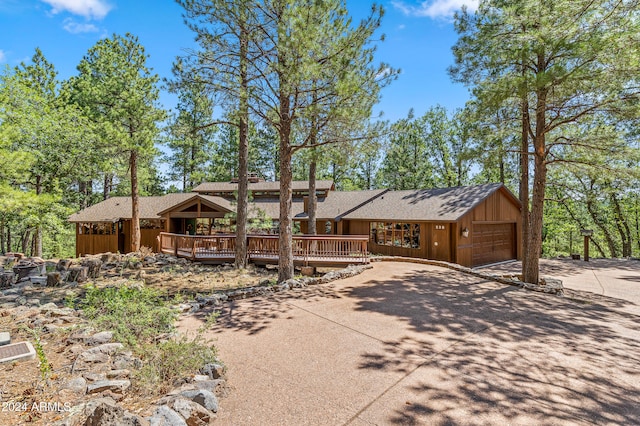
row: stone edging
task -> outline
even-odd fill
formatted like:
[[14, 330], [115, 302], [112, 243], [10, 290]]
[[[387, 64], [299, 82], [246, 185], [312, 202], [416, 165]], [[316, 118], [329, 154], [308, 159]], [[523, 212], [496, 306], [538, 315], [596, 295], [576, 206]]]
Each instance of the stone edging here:
[[358, 275], [364, 271], [373, 267], [370, 263], [366, 265], [351, 265], [341, 270], [329, 272], [320, 277], [307, 277], [298, 279], [293, 278], [281, 283], [273, 285], [261, 285], [231, 290], [227, 290], [219, 291], [211, 295], [203, 296], [197, 296], [195, 302], [190, 302], [191, 312], [195, 312], [206, 306], [219, 306], [226, 302], [240, 299], [277, 293], [297, 288], [304, 288], [310, 285], [324, 284], [333, 281]]
[[553, 278], [544, 278], [545, 282], [543, 285], [537, 285], [521, 281], [514, 278], [509, 278], [494, 274], [483, 273], [461, 265], [448, 262], [417, 258], [386, 256], [372, 257], [371, 262], [379, 262], [390, 261], [412, 263], [423, 264], [437, 266], [446, 268], [461, 272], [481, 278], [498, 282], [502, 284], [510, 285], [532, 291], [540, 292], [562, 296], [564, 295], [563, 285], [561, 280]]

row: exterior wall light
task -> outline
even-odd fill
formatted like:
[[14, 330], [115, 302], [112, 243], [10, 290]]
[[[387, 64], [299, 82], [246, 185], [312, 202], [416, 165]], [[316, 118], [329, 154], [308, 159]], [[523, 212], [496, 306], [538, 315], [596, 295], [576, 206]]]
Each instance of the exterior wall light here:
[[469, 237], [469, 229], [466, 227], [462, 229], [461, 232], [462, 237], [467, 238]]

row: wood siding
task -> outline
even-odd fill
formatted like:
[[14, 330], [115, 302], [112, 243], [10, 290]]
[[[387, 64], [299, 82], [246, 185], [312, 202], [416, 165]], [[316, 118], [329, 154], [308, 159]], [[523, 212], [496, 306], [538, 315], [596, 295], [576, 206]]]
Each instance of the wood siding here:
[[[519, 259], [521, 255], [520, 224], [520, 211], [519, 207], [505, 190], [498, 190], [474, 208], [457, 222], [448, 223], [444, 222], [420, 222], [420, 249], [414, 249], [376, 244], [370, 240], [369, 248], [372, 253], [384, 255], [415, 257], [454, 262], [464, 266], [471, 267], [499, 260], [514, 259]], [[348, 220], [342, 227], [346, 234], [355, 235], [370, 235], [370, 221]], [[474, 234], [478, 245], [475, 251], [476, 255], [474, 260]], [[488, 250], [489, 244], [491, 252], [486, 255], [482, 254], [483, 250]], [[466, 228], [469, 236], [464, 237], [461, 232]], [[497, 225], [489, 230], [486, 225]], [[484, 235], [484, 239], [480, 237], [479, 233]], [[493, 238], [489, 242], [486, 238]]]
[[163, 230], [164, 229], [141, 229], [141, 247], [147, 247], [151, 248], [155, 252], [159, 252], [158, 237]]
[[76, 224], [76, 256], [79, 257], [84, 255], [108, 252], [118, 252], [118, 238], [117, 234], [107, 235], [79, 234], [79, 226]]
[[[506, 261], [505, 257], [519, 259], [521, 255], [521, 239], [520, 235], [521, 225], [519, 206], [502, 190], [498, 190], [477, 206], [470, 212], [458, 221], [457, 226], [452, 235], [455, 257], [453, 261], [461, 265], [471, 267], [487, 264], [479, 253], [483, 249], [479, 247], [475, 249], [476, 254], [474, 259], [474, 234], [476, 238], [476, 243], [487, 245], [487, 241], [482, 242], [478, 239], [484, 225], [503, 225], [513, 230], [514, 238], [513, 256], [500, 256], [494, 252], [493, 257]], [[470, 232], [468, 237], [462, 236], [462, 231], [466, 228]], [[504, 239], [504, 232], [499, 232], [494, 236]], [[475, 230], [478, 226], [480, 231]], [[505, 251], [504, 246], [501, 250]]]

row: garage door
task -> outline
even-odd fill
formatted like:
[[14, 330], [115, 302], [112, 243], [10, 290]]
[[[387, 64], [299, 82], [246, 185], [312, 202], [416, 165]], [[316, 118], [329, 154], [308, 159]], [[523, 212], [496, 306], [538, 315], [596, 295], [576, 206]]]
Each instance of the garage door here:
[[473, 254], [472, 265], [476, 266], [503, 261], [516, 258], [516, 249], [515, 226], [514, 222], [505, 224], [473, 224]]

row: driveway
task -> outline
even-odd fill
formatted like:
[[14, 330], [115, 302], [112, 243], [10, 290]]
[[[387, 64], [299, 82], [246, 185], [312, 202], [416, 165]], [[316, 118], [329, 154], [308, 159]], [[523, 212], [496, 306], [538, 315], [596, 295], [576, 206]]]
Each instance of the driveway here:
[[[228, 381], [233, 389], [223, 400], [216, 425], [244, 425], [497, 424], [640, 424], [640, 312], [638, 305], [626, 300], [573, 290], [570, 299], [531, 292], [428, 265], [384, 262], [356, 277], [269, 297], [234, 302], [224, 307], [216, 325], [209, 332], [228, 368]], [[196, 330], [208, 312], [182, 319], [180, 326], [182, 330]]]
[[[636, 306], [640, 306], [640, 261], [636, 260], [606, 259], [591, 259], [587, 262], [582, 260], [562, 259], [540, 259], [540, 267], [541, 275], [553, 277], [561, 279], [565, 288], [590, 292], [632, 302]], [[482, 271], [521, 273], [521, 262], [510, 262], [486, 268], [479, 268]]]

